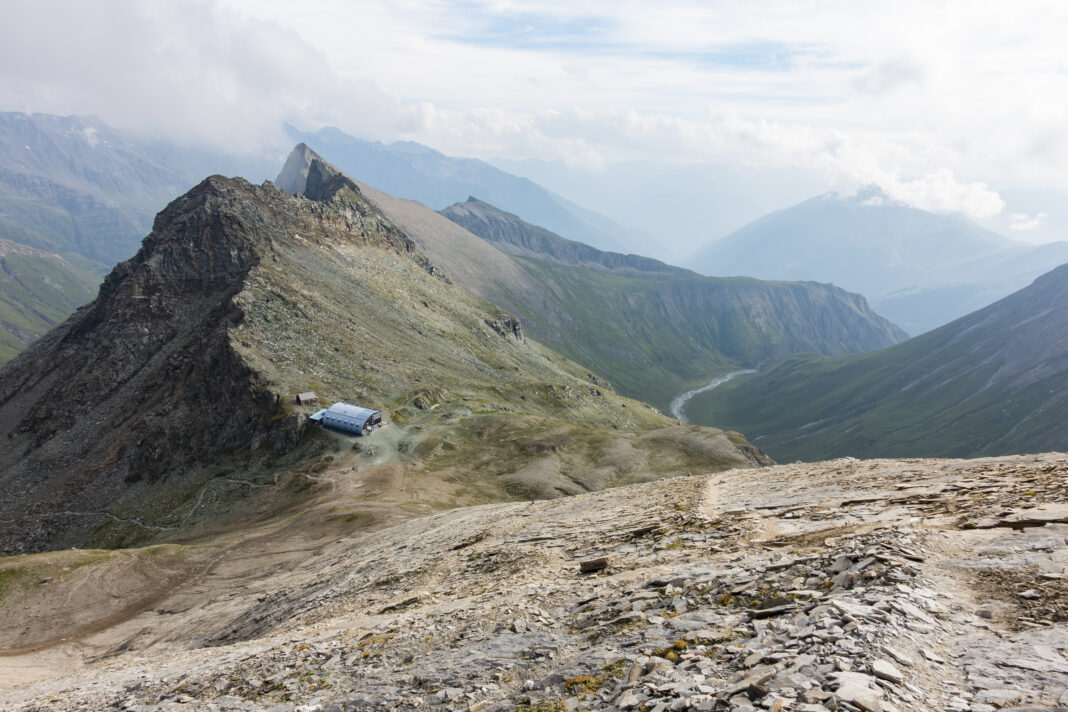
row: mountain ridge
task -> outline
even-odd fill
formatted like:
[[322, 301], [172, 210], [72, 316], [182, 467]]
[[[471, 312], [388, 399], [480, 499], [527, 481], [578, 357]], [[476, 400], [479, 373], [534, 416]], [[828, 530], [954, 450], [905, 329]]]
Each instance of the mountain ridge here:
[[[879, 187], [871, 186], [849, 197], [830, 192], [765, 216], [708, 245], [683, 263], [705, 274], [739, 273], [770, 279], [814, 279], [864, 294], [875, 310], [915, 336], [989, 304], [1027, 285], [1031, 280], [1068, 259], [1068, 242], [1037, 246], [1024, 245], [980, 227], [960, 217], [927, 212], [893, 201]], [[1011, 260], [1015, 266], [1011, 271], [998, 268]]]
[[607, 218], [587, 210], [527, 179], [508, 173], [480, 160], [448, 156], [432, 148], [413, 142], [397, 142], [389, 145], [357, 139], [331, 126], [314, 133], [298, 131], [290, 127], [289, 135], [294, 140], [305, 143], [320, 154], [329, 156], [332, 162], [353, 178], [400, 198], [416, 200], [437, 210], [472, 195], [477, 195], [568, 237], [608, 249], [619, 249], [628, 231]]
[[443, 216], [487, 240], [506, 253], [522, 257], [548, 257], [565, 264], [604, 269], [616, 272], [690, 274], [687, 270], [644, 256], [603, 251], [584, 243], [564, 238], [548, 230], [524, 221], [516, 215], [503, 211], [473, 196], [463, 203], [456, 203], [438, 211]]
[[[468, 223], [478, 237], [415, 203], [393, 200], [364, 185], [365, 192], [410, 234], [437, 234], [442, 239], [420, 244], [433, 261], [478, 294], [518, 315], [533, 335], [581, 362], [588, 363], [624, 392], [666, 410], [679, 392], [704, 383], [715, 376], [800, 351], [839, 353], [877, 348], [904, 339], [904, 332], [872, 312], [863, 298], [827, 284], [766, 282], [750, 278], [713, 278], [666, 265], [666, 272], [610, 271], [603, 265], [620, 260], [590, 248], [576, 253], [568, 241], [500, 210], [489, 211], [494, 221], [476, 220]], [[552, 246], [556, 256], [531, 252], [509, 257], [497, 249], [488, 251], [470, 241], [479, 239], [509, 251], [512, 237], [536, 234], [536, 245]], [[581, 262], [594, 262], [593, 270]]]
[[696, 422], [732, 423], [749, 429], [751, 437], [775, 456], [799, 460], [841, 456], [973, 456], [1067, 449], [1068, 444], [1059, 415], [1068, 409], [1068, 352], [1060, 336], [1068, 332], [1068, 265], [1063, 265], [1037, 278], [1031, 285], [991, 305], [923, 335], [873, 353], [837, 358], [791, 358], [763, 373], [741, 377], [695, 399], [689, 406]]
[[[369, 202], [351, 179], [318, 160], [310, 165], [304, 195], [292, 196], [271, 185], [212, 175], [166, 207], [135, 257], [118, 265], [106, 278], [96, 298], [0, 370], [0, 480], [0, 546], [7, 554], [76, 545], [113, 547], [191, 535], [274, 516], [303, 502], [323, 501], [326, 512], [342, 507], [367, 520], [471, 503], [555, 496], [675, 474], [697, 460], [718, 467], [769, 462], [740, 435], [678, 426], [646, 405], [624, 399], [589, 371], [528, 339], [513, 315], [454, 286], [403, 231]], [[390, 425], [364, 442], [309, 425], [310, 410], [293, 405], [294, 394], [314, 389], [323, 403], [355, 402], [385, 411]], [[335, 472], [353, 493], [334, 497], [321, 484], [323, 472]], [[618, 453], [613, 460], [592, 464], [605, 450]]]

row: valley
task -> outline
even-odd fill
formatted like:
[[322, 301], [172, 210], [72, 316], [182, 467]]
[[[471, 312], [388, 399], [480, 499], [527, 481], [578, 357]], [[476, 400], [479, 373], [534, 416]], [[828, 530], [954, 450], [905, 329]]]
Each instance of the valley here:
[[4, 5], [0, 41], [0, 712], [1061, 712], [1068, 709], [1068, 228], [1068, 12], [1055, 2], [757, 3], [687, 0], [650, 6], [628, 3], [179, 0], [172, 2], [41, 0]]
[[[441, 214], [467, 230], [463, 233], [420, 206], [368, 190], [368, 195], [427, 251], [459, 283], [516, 314], [533, 336], [577, 361], [588, 365], [623, 393], [668, 411], [674, 397], [714, 376], [798, 353], [840, 354], [867, 351], [905, 339], [903, 331], [873, 312], [863, 298], [830, 285], [807, 282], [769, 282], [748, 278], [707, 277], [645, 257], [605, 252], [571, 241], [476, 199], [448, 207]], [[497, 249], [471, 244], [471, 233]]]
[[757, 374], [739, 378], [691, 401], [690, 411], [694, 421], [738, 428], [778, 460], [816, 460], [839, 456], [972, 456], [1068, 449], [1068, 435], [1062, 427], [1068, 393], [1068, 359], [1063, 340], [1068, 312], [1068, 267], [1062, 266], [1036, 279], [1033, 284], [985, 308], [921, 336], [883, 350], [844, 358], [791, 357]]
[[721, 385], [730, 381], [737, 377], [753, 373], [757, 373], [757, 369], [749, 369], [745, 370], [733, 371], [712, 380], [708, 383], [698, 388], [682, 392], [672, 400], [670, 410], [671, 413], [674, 417], [682, 422], [689, 422], [685, 414], [686, 407], [690, 400], [699, 395], [713, 390]]

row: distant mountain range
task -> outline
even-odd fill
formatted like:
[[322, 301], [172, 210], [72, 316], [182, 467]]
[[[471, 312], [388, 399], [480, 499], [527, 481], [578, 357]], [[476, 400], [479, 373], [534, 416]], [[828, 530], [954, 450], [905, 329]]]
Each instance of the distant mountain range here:
[[63, 117], [44, 114], [0, 113], [0, 249], [3, 271], [0, 275], [0, 365], [92, 298], [101, 279], [113, 264], [133, 256], [152, 224], [152, 215], [208, 173], [243, 173], [260, 179], [271, 173], [257, 158], [189, 149], [114, 128], [93, 117]]
[[875, 187], [847, 197], [829, 193], [766, 216], [703, 248], [685, 263], [703, 274], [742, 274], [768, 279], [807, 279], [832, 283], [866, 296], [876, 311], [915, 336], [984, 306], [1028, 284], [1033, 278], [1068, 260], [1068, 241], [1035, 246], [1016, 242], [958, 217], [931, 213], [897, 203]]
[[416, 200], [436, 210], [474, 196], [566, 237], [606, 250], [625, 251], [624, 246], [637, 236], [634, 232], [594, 212], [579, 206], [527, 179], [508, 173], [480, 160], [447, 156], [433, 149], [414, 142], [398, 142], [387, 145], [354, 138], [335, 128], [325, 128], [314, 133], [301, 132], [291, 128], [290, 135], [294, 141], [303, 142], [316, 152], [326, 156], [343, 171], [358, 180], [397, 197]]
[[151, 226], [153, 214], [210, 173], [243, 174], [255, 180], [273, 174], [274, 160], [190, 149], [113, 128], [94, 117], [62, 117], [44, 114], [0, 113], [0, 237], [61, 255], [83, 267], [92, 268], [102, 274], [114, 264], [133, 255]]
[[[417, 204], [396, 201], [367, 189], [372, 200], [413, 236], [434, 234], [438, 238], [423, 247], [429, 256], [459, 283], [519, 316], [530, 334], [609, 379], [622, 392], [666, 410], [677, 393], [722, 373], [800, 352], [837, 354], [869, 350], [900, 341], [905, 334], [870, 310], [863, 298], [833, 286], [799, 282], [768, 282], [747, 278], [711, 278], [648, 258], [602, 252], [568, 240], [481, 201], [470, 200], [441, 211], [466, 229], [462, 230]], [[497, 249], [478, 244], [472, 233]]]
[[[275, 155], [248, 155], [195, 149], [112, 127], [94, 117], [61, 116], [0, 112], [0, 238], [58, 255], [75, 267], [103, 276], [112, 265], [133, 255], [152, 226], [153, 216], [172, 200], [209, 174], [241, 175], [255, 183], [275, 176], [279, 158]], [[314, 134], [300, 134], [315, 146], [326, 147], [351, 174], [403, 197], [414, 198], [439, 208], [473, 194], [492, 199], [574, 238], [605, 246], [615, 246], [629, 231], [534, 184], [476, 160], [452, 158], [415, 143], [382, 144], [358, 140], [335, 129], [325, 129]], [[0, 316], [0, 364], [5, 361], [41, 328]], [[38, 292], [39, 310], [61, 320], [88, 297], [80, 288], [62, 295], [64, 282], [59, 282], [59, 292]]]
[[1065, 427], [1068, 396], [1068, 264], [1037, 278], [1031, 285], [987, 307], [919, 337], [877, 352], [835, 358], [795, 356], [760, 374], [741, 377], [691, 401], [690, 412], [694, 421], [738, 428], [778, 460], [815, 460], [844, 456], [867, 457], [923, 456], [966, 457], [1068, 449], [1068, 431]]

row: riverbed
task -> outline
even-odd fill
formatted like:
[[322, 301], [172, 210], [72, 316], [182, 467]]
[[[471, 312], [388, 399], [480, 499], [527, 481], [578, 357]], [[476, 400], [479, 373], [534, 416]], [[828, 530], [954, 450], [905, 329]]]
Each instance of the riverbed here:
[[685, 415], [685, 406], [694, 396], [711, 390], [731, 380], [737, 376], [752, 373], [757, 373], [757, 369], [745, 369], [728, 373], [713, 380], [701, 387], [681, 393], [673, 399], [670, 405], [671, 415], [685, 424], [690, 422]]

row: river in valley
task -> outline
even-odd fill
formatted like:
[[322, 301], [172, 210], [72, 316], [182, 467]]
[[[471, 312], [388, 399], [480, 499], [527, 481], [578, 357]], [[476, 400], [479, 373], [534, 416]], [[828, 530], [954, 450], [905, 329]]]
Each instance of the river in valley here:
[[672, 416], [685, 423], [690, 423], [685, 414], [685, 407], [689, 400], [697, 395], [711, 390], [739, 375], [748, 374], [757, 372], [757, 369], [746, 369], [728, 373], [713, 380], [701, 387], [683, 392], [673, 399], [670, 405], [670, 411]]

